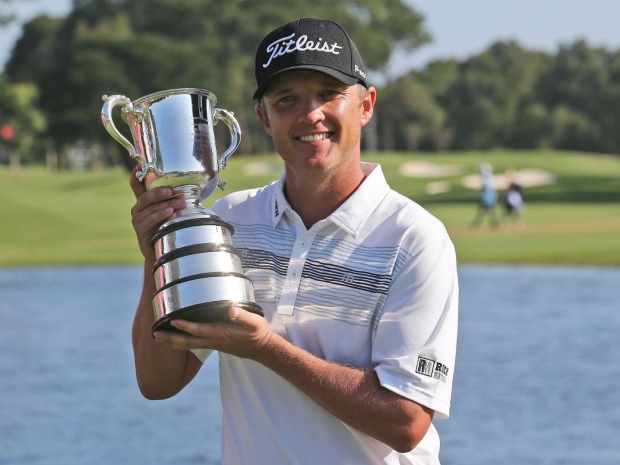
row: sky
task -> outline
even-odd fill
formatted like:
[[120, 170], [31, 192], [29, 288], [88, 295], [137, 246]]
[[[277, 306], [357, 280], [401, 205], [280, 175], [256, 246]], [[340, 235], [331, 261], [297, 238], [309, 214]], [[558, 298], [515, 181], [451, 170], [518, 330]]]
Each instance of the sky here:
[[[551, 54], [555, 54], [561, 44], [570, 44], [583, 38], [591, 46], [601, 46], [611, 50], [620, 49], [620, 0], [405, 0], [425, 17], [424, 25], [433, 38], [431, 43], [420, 48], [411, 54], [398, 54], [393, 57], [388, 69], [390, 74], [397, 75], [414, 68], [421, 68], [434, 59], [456, 58], [463, 59], [480, 53], [499, 40], [515, 40], [524, 48], [544, 51]], [[17, 13], [18, 21], [9, 27], [0, 28], [0, 69], [4, 67], [12, 49], [21, 32], [20, 24], [40, 14], [63, 16], [70, 12], [72, 0], [13, 0], [10, 4], [0, 3], [0, 9]]]

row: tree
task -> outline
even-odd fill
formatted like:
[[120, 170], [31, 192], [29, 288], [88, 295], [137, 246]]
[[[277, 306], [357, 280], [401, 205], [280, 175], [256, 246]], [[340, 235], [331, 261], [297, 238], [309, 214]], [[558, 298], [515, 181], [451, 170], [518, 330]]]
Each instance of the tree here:
[[524, 101], [531, 97], [537, 79], [544, 67], [548, 65], [548, 56], [542, 53], [526, 51], [514, 42], [498, 42], [483, 53], [459, 64], [458, 78], [454, 82], [440, 98], [449, 117], [449, 125], [454, 134], [454, 148], [467, 149], [485, 149], [507, 145], [512, 136], [511, 129], [518, 118], [518, 110], [523, 107]]
[[439, 97], [444, 94], [455, 82], [459, 77], [459, 62], [454, 59], [450, 59], [446, 60], [436, 60], [431, 62], [423, 69], [417, 72], [413, 72], [431, 91], [435, 97]]
[[28, 76], [40, 87], [42, 94], [41, 105], [50, 122], [48, 131], [59, 144], [68, 144], [83, 139], [104, 141], [108, 136], [96, 119], [101, 110], [101, 94], [124, 94], [133, 100], [154, 91], [182, 87], [205, 88], [215, 93], [222, 108], [233, 110], [244, 131], [241, 151], [250, 152], [270, 149], [270, 143], [254, 113], [252, 95], [255, 87], [253, 73], [255, 50], [262, 37], [271, 29], [300, 16], [328, 17], [342, 24], [354, 38], [363, 55], [369, 69], [381, 70], [387, 63], [394, 46], [413, 49], [429, 39], [422, 27], [422, 17], [400, 0], [361, 0], [346, 2], [334, 2], [330, 0], [271, 2], [256, 0], [215, 1], [211, 0], [74, 0], [74, 10], [57, 25], [39, 17], [28, 24], [7, 65], [6, 73], [13, 82]]
[[597, 144], [600, 137], [600, 129], [590, 118], [564, 105], [561, 105], [556, 107], [552, 114], [552, 125], [553, 147], [557, 149], [579, 151], [591, 151]]
[[[556, 130], [566, 135], [559, 138], [562, 142], [558, 148], [577, 150], [587, 150], [607, 152], [618, 152], [620, 148], [616, 135], [620, 116], [620, 77], [617, 70], [620, 65], [618, 53], [613, 54], [602, 48], [591, 48], [582, 40], [573, 44], [562, 46], [553, 61], [553, 65], [541, 76], [536, 95], [550, 113], [555, 113], [554, 121], [561, 126]], [[569, 128], [573, 128], [576, 132], [571, 134]]]
[[382, 91], [381, 98], [377, 104], [377, 113], [379, 130], [384, 150], [397, 150], [416, 151], [421, 149], [432, 150], [438, 150], [447, 149], [449, 142], [449, 134], [445, 126], [446, 115], [436, 102], [432, 93], [426, 84], [413, 73], [409, 73], [386, 86]]
[[37, 81], [36, 76], [33, 75], [33, 71], [37, 69], [37, 74], [45, 75], [49, 73], [48, 69], [53, 61], [53, 55], [55, 51], [55, 36], [61, 24], [61, 20], [42, 15], [23, 25], [22, 34], [13, 48], [10, 58], [5, 68], [5, 72], [12, 82], [22, 82]]
[[512, 127], [511, 136], [508, 142], [509, 146], [513, 148], [525, 149], [538, 148], [550, 148], [555, 146], [557, 139], [554, 135], [554, 124], [558, 121], [554, 121], [554, 115], [550, 113], [542, 103], [538, 102], [526, 102], [518, 112]]
[[[15, 19], [15, 15], [13, 14], [8, 14], [4, 12], [0, 12], [0, 27], [10, 23], [11, 22]], [[0, 0], [0, 4], [4, 3], [5, 4], [9, 3], [13, 0]]]
[[10, 127], [9, 138], [3, 137], [2, 143], [13, 155], [21, 158], [28, 157], [33, 158], [32, 149], [37, 141], [37, 137], [45, 131], [45, 117], [37, 107], [38, 90], [35, 85], [26, 83], [14, 84], [8, 84], [0, 79], [0, 127]]

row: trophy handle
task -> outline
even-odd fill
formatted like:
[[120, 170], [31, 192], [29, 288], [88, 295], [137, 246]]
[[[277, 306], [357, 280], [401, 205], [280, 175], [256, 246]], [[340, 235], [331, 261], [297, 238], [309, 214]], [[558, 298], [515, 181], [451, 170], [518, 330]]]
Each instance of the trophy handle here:
[[133, 144], [130, 143], [117, 129], [112, 118], [112, 112], [114, 107], [120, 105], [126, 105], [129, 112], [131, 109], [132, 103], [130, 99], [122, 95], [114, 95], [110, 96], [104, 95], [101, 97], [104, 102], [101, 113], [101, 116], [103, 124], [108, 133], [119, 143], [128, 150], [131, 157], [141, 165], [145, 165], [146, 161], [136, 150]]
[[213, 108], [213, 120], [215, 125], [220, 120], [226, 124], [230, 131], [231, 137], [231, 142], [229, 146], [222, 155], [219, 161], [219, 169], [221, 170], [226, 168], [226, 162], [229, 156], [239, 147], [240, 143], [241, 129], [233, 113], [223, 109], [217, 108]]

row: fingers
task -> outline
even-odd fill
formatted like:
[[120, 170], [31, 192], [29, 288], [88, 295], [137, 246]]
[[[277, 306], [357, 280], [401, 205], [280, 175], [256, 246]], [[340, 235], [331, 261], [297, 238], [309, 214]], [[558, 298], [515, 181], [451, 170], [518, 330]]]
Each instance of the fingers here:
[[132, 220], [132, 224], [137, 236], [140, 249], [145, 259], [152, 260], [154, 256], [154, 250], [151, 244], [151, 241], [159, 227], [166, 221], [173, 219], [176, 212], [186, 206], [184, 197], [174, 197], [174, 193], [172, 189], [166, 187], [162, 187], [149, 191], [145, 191], [139, 198], [137, 202], [131, 210]]
[[150, 227], [158, 224], [177, 210], [185, 207], [185, 202], [184, 198], [175, 196], [173, 190], [168, 187], [160, 187], [153, 190], [144, 192], [138, 199], [131, 211], [134, 226], [144, 222]]
[[[177, 210], [185, 207], [185, 202], [180, 200], [184, 197], [177, 195], [180, 193], [175, 191], [170, 187], [166, 186], [153, 189], [147, 190], [144, 182], [142, 182], [137, 178], [136, 174], [140, 169], [139, 165], [133, 169], [129, 182], [137, 201], [136, 204], [132, 210], [132, 215], [136, 214], [143, 211], [153, 204], [175, 197], [179, 200], [171, 205], [167, 205], [164, 207], [171, 207]], [[155, 176], [151, 173], [148, 173], [145, 179], [148, 181], [149, 177]], [[161, 210], [161, 208], [157, 208], [157, 210]], [[150, 211], [153, 212], [154, 208]]]
[[130, 186], [137, 200], [146, 190], [144, 183], [139, 180], [137, 176], [137, 172], [142, 168], [138, 165], [133, 168], [129, 181]]
[[214, 336], [221, 330], [217, 328], [223, 324], [221, 323], [198, 323], [180, 319], [170, 321], [171, 326], [185, 332], [190, 335], [200, 338], [208, 338]]
[[228, 323], [198, 323], [180, 319], [170, 321], [170, 325], [184, 332], [168, 331], [157, 331], [152, 334], [156, 342], [166, 344], [176, 349], [183, 350], [188, 350], [202, 348], [220, 350], [224, 347], [220, 341], [229, 339], [230, 335], [227, 330], [230, 330], [232, 325]]
[[150, 243], [153, 236], [162, 223], [174, 217], [175, 212], [185, 207], [186, 203], [183, 196], [178, 196], [176, 191], [169, 187], [159, 187], [151, 190], [147, 190], [142, 182], [137, 179], [135, 174], [140, 167], [136, 167], [134, 170], [130, 179], [130, 185], [137, 199], [136, 204], [131, 208], [132, 224], [136, 233], [141, 251], [145, 258], [152, 259], [154, 253]]
[[229, 312], [231, 322], [200, 323], [179, 319], [172, 320], [169, 324], [184, 332], [158, 331], [153, 334], [157, 342], [167, 344], [175, 348], [186, 350], [200, 348], [215, 350], [242, 357], [252, 358], [266, 343], [270, 330], [264, 318], [240, 308], [232, 307]]

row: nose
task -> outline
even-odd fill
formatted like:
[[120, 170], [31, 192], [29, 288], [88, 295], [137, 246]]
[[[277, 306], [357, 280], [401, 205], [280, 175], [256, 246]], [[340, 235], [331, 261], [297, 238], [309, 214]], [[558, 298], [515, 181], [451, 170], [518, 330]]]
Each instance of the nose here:
[[300, 110], [298, 116], [298, 121], [309, 124], [315, 124], [325, 119], [325, 116], [323, 112], [323, 102], [313, 96], [306, 96], [302, 101], [300, 106]]

